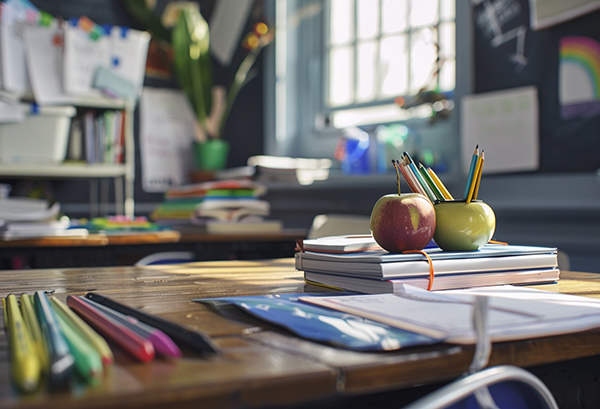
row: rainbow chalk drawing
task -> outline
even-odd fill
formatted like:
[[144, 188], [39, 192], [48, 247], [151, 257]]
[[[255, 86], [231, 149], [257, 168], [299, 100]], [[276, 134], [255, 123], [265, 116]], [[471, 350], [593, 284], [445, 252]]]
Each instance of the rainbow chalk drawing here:
[[561, 115], [563, 119], [567, 119], [580, 116], [600, 114], [600, 43], [592, 38], [579, 36], [570, 36], [560, 39], [559, 97], [561, 108]]

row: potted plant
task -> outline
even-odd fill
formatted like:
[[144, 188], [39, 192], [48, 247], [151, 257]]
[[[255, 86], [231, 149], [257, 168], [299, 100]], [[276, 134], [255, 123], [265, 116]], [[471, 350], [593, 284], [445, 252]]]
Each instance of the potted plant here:
[[197, 119], [196, 139], [193, 146], [197, 169], [205, 170], [224, 169], [229, 145], [222, 137], [229, 114], [239, 92], [248, 80], [250, 71], [262, 49], [273, 40], [273, 31], [263, 22], [256, 23], [253, 28], [243, 39], [242, 46], [248, 51], [238, 69], [231, 83], [227, 88], [214, 84], [213, 79], [211, 61], [209, 53], [210, 45], [209, 27], [206, 21], [201, 15], [198, 4], [193, 2], [170, 2], [165, 13], [169, 16], [163, 21], [173, 21], [173, 28], [169, 30], [146, 4], [145, 0], [125, 0], [125, 3], [132, 14], [147, 26], [154, 36], [169, 43], [172, 49], [173, 65], [180, 86], [188, 98]]

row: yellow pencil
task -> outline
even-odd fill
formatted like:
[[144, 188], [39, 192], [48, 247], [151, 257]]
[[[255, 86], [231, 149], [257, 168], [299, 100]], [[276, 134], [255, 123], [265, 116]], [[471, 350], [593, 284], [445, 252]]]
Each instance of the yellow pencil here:
[[36, 351], [40, 361], [42, 371], [47, 371], [49, 367], [49, 362], [47, 348], [44, 337], [41, 332], [41, 328], [34, 309], [32, 297], [27, 294], [21, 294], [20, 299], [20, 305], [21, 311], [26, 327], [29, 332], [34, 350]]
[[427, 168], [428, 172], [433, 180], [436, 184], [442, 193], [445, 199], [448, 200], [454, 200], [454, 199], [441, 180], [434, 171], [434, 170], [429, 167]]
[[50, 301], [55, 312], [61, 316], [72, 328], [77, 330], [82, 337], [98, 352], [104, 365], [108, 365], [112, 363], [114, 359], [112, 352], [105, 339], [101, 336], [84, 321], [78, 316], [68, 307], [63, 303], [53, 297], [50, 300]]
[[473, 195], [473, 200], [476, 200], [477, 198], [479, 188], [481, 180], [483, 163], [485, 159], [484, 156], [484, 152], [482, 149], [481, 158], [481, 165], [477, 179]]
[[41, 365], [38, 356], [34, 349], [22, 316], [15, 295], [9, 295], [6, 299], [4, 306], [7, 318], [7, 327], [9, 331], [10, 356], [11, 374], [14, 382], [23, 392], [31, 392], [35, 390], [39, 384], [41, 373]]
[[481, 171], [481, 167], [483, 163], [482, 157], [480, 156], [479, 156], [477, 161], [470, 188], [468, 194], [466, 202], [469, 203], [472, 201], [475, 188], [476, 182], [479, 178], [479, 174]]

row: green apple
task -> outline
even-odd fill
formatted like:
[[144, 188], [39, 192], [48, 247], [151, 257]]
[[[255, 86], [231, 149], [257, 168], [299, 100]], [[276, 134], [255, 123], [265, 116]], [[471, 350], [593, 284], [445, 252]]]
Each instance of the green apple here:
[[370, 220], [370, 228], [376, 242], [387, 251], [394, 253], [398, 253], [408, 250], [421, 250], [430, 242], [435, 232], [436, 224], [435, 208], [429, 199], [418, 193], [398, 194], [387, 194], [380, 198], [373, 207]]

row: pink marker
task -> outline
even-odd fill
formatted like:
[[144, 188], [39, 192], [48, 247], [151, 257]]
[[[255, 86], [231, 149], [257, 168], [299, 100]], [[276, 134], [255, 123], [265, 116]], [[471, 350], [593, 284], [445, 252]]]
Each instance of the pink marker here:
[[162, 355], [178, 358], [182, 356], [181, 350], [179, 348], [164, 332], [139, 321], [135, 318], [121, 313], [103, 305], [85, 298], [80, 298], [83, 300], [123, 325], [124, 325], [143, 338], [151, 342], [156, 352]]

